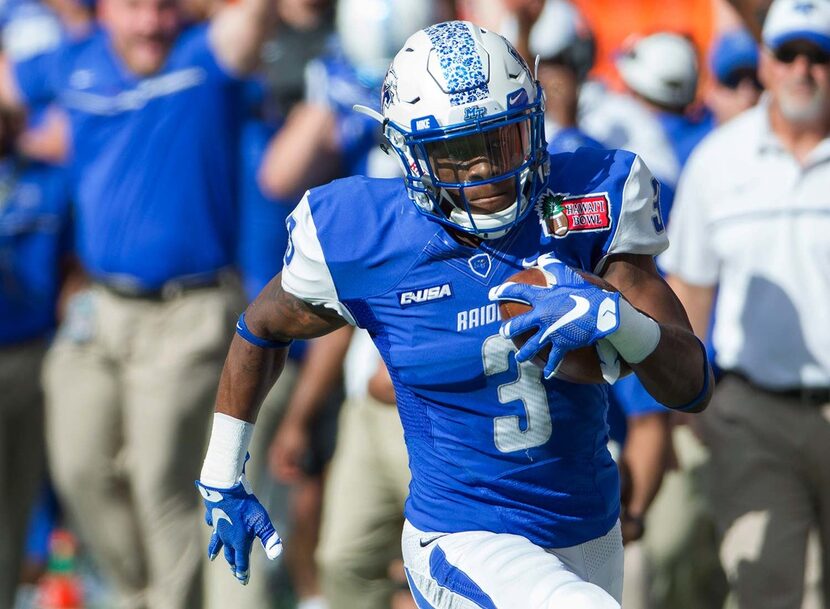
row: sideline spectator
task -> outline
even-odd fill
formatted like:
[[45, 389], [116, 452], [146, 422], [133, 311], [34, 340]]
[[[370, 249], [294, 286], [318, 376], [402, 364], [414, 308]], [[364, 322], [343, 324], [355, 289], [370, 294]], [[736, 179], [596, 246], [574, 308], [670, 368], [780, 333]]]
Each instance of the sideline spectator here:
[[[728, 588], [718, 555], [714, 519], [706, 493], [706, 486], [712, 473], [708, 449], [700, 441], [693, 422], [679, 416], [673, 416], [672, 437], [676, 467], [667, 472], [661, 488], [647, 517], [644, 540], [649, 580], [649, 606], [653, 609], [709, 609], [723, 606]], [[721, 34], [710, 53], [710, 63], [714, 79], [706, 99], [720, 125], [756, 104], [761, 90], [757, 75], [758, 52], [756, 43], [745, 30], [732, 30]], [[682, 521], [676, 520], [679, 509], [685, 514]]]
[[757, 44], [747, 30], [739, 29], [725, 32], [715, 41], [710, 54], [710, 66], [714, 79], [706, 98], [707, 105], [712, 109], [718, 124], [724, 124], [739, 114], [757, 104], [763, 89], [758, 78], [758, 51]]
[[45, 455], [43, 427], [44, 408], [40, 377], [42, 364], [49, 338], [55, 327], [58, 293], [62, 271], [68, 268], [70, 245], [68, 190], [63, 172], [55, 168], [26, 160], [13, 151], [13, 143], [22, 125], [22, 119], [2, 110], [0, 114], [0, 396], [0, 541], [0, 607], [12, 607], [19, 578], [26, 530], [32, 504], [43, 483]]
[[617, 66], [622, 79], [634, 97], [656, 117], [662, 126], [670, 143], [679, 167], [683, 168], [691, 151], [714, 126], [714, 117], [706, 107], [694, 104], [698, 87], [699, 71], [697, 52], [692, 42], [682, 35], [668, 32], [661, 32], [636, 40], [617, 60]]
[[57, 102], [69, 113], [73, 151], [71, 174], [77, 217], [76, 246], [82, 265], [95, 284], [71, 300], [64, 328], [47, 358], [45, 374], [50, 465], [58, 492], [123, 607], [201, 608], [201, 548], [195, 499], [189, 488], [197, 477], [216, 381], [242, 300], [238, 280], [229, 269], [234, 260], [236, 135], [239, 110], [238, 76], [253, 68], [269, 21], [270, 3], [265, 0], [241, 0], [218, 11], [209, 24], [185, 27], [179, 4], [170, 0], [102, 0], [98, 6], [102, 28], [84, 41], [3, 69], [0, 91], [6, 104], [14, 106]]
[[595, 49], [593, 37], [580, 13], [566, 0], [546, 0], [540, 8], [531, 1], [515, 9], [506, 20], [502, 29], [505, 36], [516, 43], [517, 49], [531, 65], [538, 56], [538, 77], [545, 91], [545, 134], [548, 141], [548, 151], [552, 154], [575, 151], [579, 147], [603, 148], [602, 144], [589, 136], [579, 128], [578, 105], [580, 92], [594, 61]]
[[261, 71], [275, 110], [283, 119], [288, 115], [293, 107], [303, 99], [305, 87], [304, 74], [307, 63], [318, 57], [324, 52], [326, 45], [334, 30], [335, 0], [274, 0], [277, 14], [277, 22], [262, 48], [262, 62]]
[[725, 373], [717, 389], [703, 427], [712, 458], [711, 500], [721, 539], [721, 557], [737, 602], [742, 609], [799, 609], [804, 591], [805, 556], [809, 531], [818, 527], [823, 549], [825, 603], [830, 589], [830, 472], [825, 451], [830, 439], [830, 361], [826, 347], [830, 342], [830, 319], [823, 305], [830, 293], [826, 264], [830, 217], [826, 194], [830, 163], [830, 5], [825, 0], [775, 0], [764, 24], [759, 76], [770, 93], [760, 104], [718, 129], [693, 155], [682, 181], [669, 230], [673, 245], [661, 260], [701, 337], [708, 327], [716, 284], [718, 288], [713, 336], [717, 364]]

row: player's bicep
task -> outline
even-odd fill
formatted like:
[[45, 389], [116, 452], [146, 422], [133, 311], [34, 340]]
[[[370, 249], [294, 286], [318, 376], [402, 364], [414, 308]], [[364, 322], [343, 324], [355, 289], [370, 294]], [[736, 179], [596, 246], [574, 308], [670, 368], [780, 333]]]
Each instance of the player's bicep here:
[[308, 303], [284, 289], [282, 285], [281, 275], [277, 275], [269, 283], [249, 307], [246, 313], [246, 321], [250, 329], [259, 336], [273, 340], [286, 341], [292, 339], [305, 339], [317, 337], [333, 331], [347, 324], [345, 320], [335, 312], [322, 306], [316, 306]]
[[677, 326], [691, 330], [689, 320], [680, 301], [658, 271], [652, 256], [631, 254], [617, 254], [609, 258], [601, 276], [620, 291], [631, 304], [662, 324]]

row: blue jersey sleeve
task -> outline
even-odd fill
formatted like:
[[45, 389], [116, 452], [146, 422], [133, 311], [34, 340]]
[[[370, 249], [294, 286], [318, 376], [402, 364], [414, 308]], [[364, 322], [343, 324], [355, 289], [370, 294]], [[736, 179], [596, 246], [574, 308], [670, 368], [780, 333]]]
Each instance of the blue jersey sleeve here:
[[58, 95], [69, 67], [68, 62], [70, 50], [64, 46], [51, 52], [41, 54], [12, 65], [13, 76], [18, 90], [24, 103], [28, 106], [43, 106], [53, 101]]
[[552, 170], [548, 190], [543, 196], [541, 208], [544, 229], [547, 235], [555, 240], [557, 256], [570, 265], [601, 274], [609, 257], [616, 254], [634, 254], [655, 256], [667, 248], [668, 242], [661, 215], [658, 182], [638, 156], [628, 151], [581, 148], [572, 153], [553, 155], [550, 160]]
[[220, 83], [226, 82], [236, 84], [242, 77], [234, 74], [228, 67], [223, 65], [220, 58], [216, 54], [210, 39], [210, 23], [193, 26], [183, 32], [178, 40], [175, 56], [175, 62], [190, 66], [196, 65], [204, 69], [209, 80]]
[[370, 107], [380, 111], [380, 91], [367, 86], [361, 81], [353, 67], [347, 63], [341, 53], [333, 52], [329, 55], [312, 61], [306, 68], [305, 77], [306, 103], [327, 107], [336, 118], [336, 141], [345, 166], [353, 173], [368, 151], [376, 145], [380, 137], [380, 127], [374, 119], [354, 111], [353, 106], [357, 104]]

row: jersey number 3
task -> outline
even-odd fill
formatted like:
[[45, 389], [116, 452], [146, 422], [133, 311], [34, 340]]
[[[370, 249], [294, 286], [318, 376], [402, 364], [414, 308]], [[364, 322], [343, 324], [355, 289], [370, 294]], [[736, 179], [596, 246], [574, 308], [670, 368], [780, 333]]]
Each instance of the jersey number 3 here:
[[[528, 449], [542, 445], [548, 441], [552, 432], [552, 423], [547, 394], [542, 383], [542, 370], [530, 362], [524, 362], [517, 365], [518, 377], [515, 381], [497, 386], [499, 403], [506, 404], [520, 401], [525, 409], [527, 425], [524, 431], [520, 425], [521, 418], [517, 415], [499, 416], [494, 419], [494, 440], [498, 451], [506, 453]], [[516, 349], [512, 342], [499, 335], [487, 337], [482, 346], [483, 367], [485, 375], [490, 376], [508, 371]]]

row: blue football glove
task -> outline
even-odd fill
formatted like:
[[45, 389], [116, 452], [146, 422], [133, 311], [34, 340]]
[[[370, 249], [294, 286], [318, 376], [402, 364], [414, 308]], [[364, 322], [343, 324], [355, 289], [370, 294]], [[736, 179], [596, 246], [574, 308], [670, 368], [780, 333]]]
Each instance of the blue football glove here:
[[616, 292], [605, 291], [585, 280], [565, 264], [549, 255], [539, 257], [537, 264], [546, 275], [548, 286], [537, 286], [507, 282], [490, 290], [490, 299], [497, 301], [518, 301], [533, 307], [530, 311], [509, 320], [502, 324], [500, 332], [505, 338], [512, 339], [530, 330], [536, 330], [515, 355], [516, 362], [528, 361], [540, 350], [549, 344], [551, 349], [544, 371], [545, 378], [551, 378], [568, 351], [593, 344], [619, 328], [618, 308], [620, 295]]
[[196, 486], [204, 500], [207, 525], [214, 527], [208, 548], [208, 557], [213, 561], [224, 545], [224, 556], [236, 578], [245, 586], [249, 580], [249, 558], [255, 536], [259, 538], [265, 550], [267, 557], [272, 560], [278, 557], [282, 551], [282, 542], [272, 524], [266, 511], [259, 501], [252, 493], [248, 482], [243, 472], [237, 484], [227, 490], [207, 486], [196, 480]]

